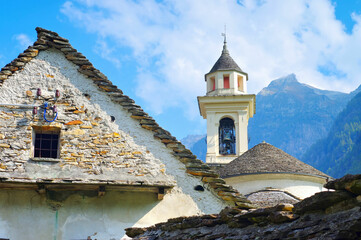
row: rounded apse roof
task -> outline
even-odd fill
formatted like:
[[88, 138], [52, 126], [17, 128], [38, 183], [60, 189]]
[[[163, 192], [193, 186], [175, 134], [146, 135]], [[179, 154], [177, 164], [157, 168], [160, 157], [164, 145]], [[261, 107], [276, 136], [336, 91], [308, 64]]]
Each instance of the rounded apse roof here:
[[270, 144], [266, 143], [260, 143], [218, 170], [219, 173], [222, 178], [248, 174], [273, 173], [289, 173], [310, 175], [314, 175], [326, 178], [330, 177], [324, 173], [301, 161]]

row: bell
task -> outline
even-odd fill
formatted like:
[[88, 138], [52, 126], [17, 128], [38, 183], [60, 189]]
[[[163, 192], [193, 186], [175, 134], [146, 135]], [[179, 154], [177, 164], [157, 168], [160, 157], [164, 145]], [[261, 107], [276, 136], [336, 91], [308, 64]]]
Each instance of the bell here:
[[223, 140], [224, 142], [231, 141], [232, 141], [231, 134], [228, 130], [227, 132], [225, 132], [223, 136]]

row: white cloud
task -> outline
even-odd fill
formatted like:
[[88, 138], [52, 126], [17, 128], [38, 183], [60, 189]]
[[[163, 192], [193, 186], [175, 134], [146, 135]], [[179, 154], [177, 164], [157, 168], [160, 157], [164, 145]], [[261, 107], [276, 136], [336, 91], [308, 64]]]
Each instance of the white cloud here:
[[111, 62], [118, 68], [120, 68], [121, 64], [120, 60], [115, 56], [114, 57], [115, 48], [113, 47], [109, 47], [109, 46], [106, 41], [102, 40], [98, 40], [97, 43], [97, 45], [95, 47], [95, 52], [101, 56], [103, 58]]
[[31, 41], [30, 37], [28, 35], [24, 34], [16, 34], [18, 35], [14, 35], [14, 39], [18, 41], [18, 47], [21, 49], [25, 49], [29, 46], [32, 45], [33, 41]]
[[[171, 0], [162, 2], [154, 0], [144, 1], [88, 0], [66, 2], [61, 11], [73, 21], [79, 24], [88, 31], [98, 34], [104, 46], [108, 46], [107, 41], [116, 42], [118, 46], [130, 47], [139, 65], [136, 93], [149, 104], [145, 107], [156, 113], [161, 113], [168, 107], [178, 106], [184, 109], [184, 113], [191, 119], [199, 115], [195, 97], [205, 94], [204, 74], [209, 71], [220, 55], [222, 47], [221, 33], [226, 23], [229, 52], [243, 70], [249, 74], [249, 92], [256, 93], [273, 79], [292, 73], [296, 74], [300, 81], [317, 87], [342, 91], [351, 91], [360, 84], [361, 54], [361, 17], [353, 13], [353, 18], [356, 22], [351, 35], [346, 34], [343, 25], [336, 20], [332, 3], [327, 0], [300, 0], [286, 1], [282, 0], [262, 1], [243, 0], [243, 1], [195, 0]], [[110, 49], [106, 56], [111, 60], [116, 58]], [[322, 73], [319, 69], [329, 69], [328, 74]], [[337, 75], [331, 73], [346, 73]]]

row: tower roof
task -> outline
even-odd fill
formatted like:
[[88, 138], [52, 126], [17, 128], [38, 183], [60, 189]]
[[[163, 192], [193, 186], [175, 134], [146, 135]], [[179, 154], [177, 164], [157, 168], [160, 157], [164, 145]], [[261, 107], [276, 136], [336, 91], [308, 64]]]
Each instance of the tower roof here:
[[329, 177], [329, 176], [307, 164], [301, 161], [290, 155], [278, 148], [270, 144], [266, 143], [260, 143], [237, 158], [225, 166], [218, 170], [222, 177], [228, 177], [247, 174], [270, 173], [291, 173], [298, 174], [315, 175], [323, 177]]
[[227, 43], [225, 40], [224, 43], [222, 53], [221, 55], [212, 68], [208, 74], [221, 70], [231, 70], [239, 72], [246, 74], [246, 75], [248, 79], [248, 75], [244, 72], [242, 70], [238, 65], [233, 59], [230, 55], [228, 50], [227, 47]]

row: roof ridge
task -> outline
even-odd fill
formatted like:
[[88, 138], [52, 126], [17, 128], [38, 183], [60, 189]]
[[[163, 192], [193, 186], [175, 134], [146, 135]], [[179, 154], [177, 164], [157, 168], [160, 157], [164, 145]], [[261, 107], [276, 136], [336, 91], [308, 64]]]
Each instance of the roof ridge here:
[[173, 155], [186, 166], [186, 172], [192, 176], [199, 177], [204, 184], [207, 184], [212, 191], [216, 196], [229, 204], [248, 209], [253, 207], [247, 199], [231, 186], [227, 185], [223, 179], [219, 178], [219, 175], [199, 159], [179, 141], [167, 131], [160, 127], [154, 119], [145, 112], [140, 106], [135, 104], [135, 101], [128, 96], [123, 94], [122, 90], [118, 89], [106, 76], [93, 66], [91, 62], [82, 54], [72, 47], [68, 39], [62, 38], [55, 32], [43, 28], [37, 27], [36, 29], [38, 36], [37, 40], [15, 59], [0, 70], [0, 88], [3, 82], [16, 72], [22, 70], [27, 63], [37, 56], [39, 52], [50, 48], [54, 48], [62, 52], [66, 59], [78, 66], [78, 71], [92, 80], [94, 84], [98, 86], [99, 90], [106, 92], [112, 101], [120, 105], [132, 115], [130, 117], [138, 121], [141, 127], [152, 132], [155, 138], [162, 142], [165, 146], [173, 151]]

